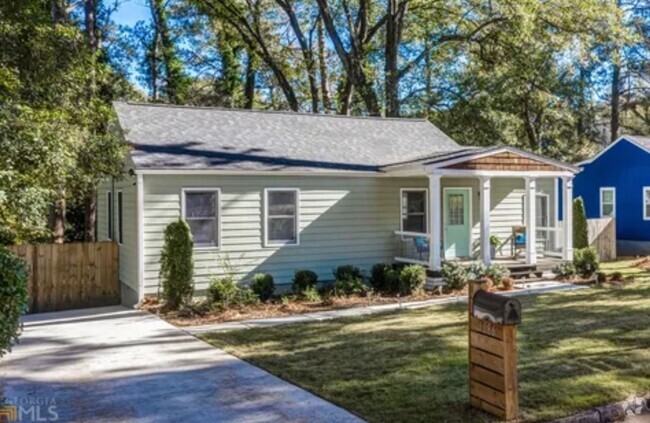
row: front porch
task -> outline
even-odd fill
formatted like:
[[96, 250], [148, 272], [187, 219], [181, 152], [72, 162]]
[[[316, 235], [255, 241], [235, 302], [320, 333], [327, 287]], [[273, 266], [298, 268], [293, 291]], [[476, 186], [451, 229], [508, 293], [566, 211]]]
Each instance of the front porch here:
[[572, 206], [573, 202], [572, 181], [575, 169], [570, 166], [513, 149], [506, 147], [500, 149], [480, 150], [453, 158], [447, 157], [421, 164], [428, 181], [427, 188], [403, 188], [401, 194], [401, 222], [399, 230], [395, 231], [395, 261], [425, 265], [432, 272], [439, 272], [444, 261], [469, 262], [479, 260], [485, 264], [500, 263], [512, 269], [526, 268], [538, 271], [549, 270], [559, 262], [573, 260], [572, 229]]

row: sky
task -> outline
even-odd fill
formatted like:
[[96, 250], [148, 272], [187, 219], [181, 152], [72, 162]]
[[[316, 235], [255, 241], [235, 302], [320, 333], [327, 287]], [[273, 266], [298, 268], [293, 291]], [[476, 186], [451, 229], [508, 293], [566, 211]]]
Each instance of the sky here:
[[146, 3], [147, 0], [121, 0], [119, 7], [115, 14], [114, 13], [113, 18], [117, 24], [122, 25], [133, 26], [137, 22], [141, 20], [151, 20], [151, 13]]

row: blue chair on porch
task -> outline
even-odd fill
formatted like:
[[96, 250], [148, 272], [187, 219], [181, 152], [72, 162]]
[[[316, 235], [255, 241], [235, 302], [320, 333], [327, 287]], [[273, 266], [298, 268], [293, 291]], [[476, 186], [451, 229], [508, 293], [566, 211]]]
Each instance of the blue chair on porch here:
[[[429, 250], [429, 246], [427, 241], [425, 237], [421, 236], [417, 236], [413, 238], [413, 239], [416, 251], [419, 254], [420, 260], [425, 260], [423, 259], [428, 258]], [[422, 257], [424, 256], [425, 258]]]
[[512, 243], [513, 253], [512, 255], [515, 260], [520, 253], [526, 249], [526, 228], [523, 226], [516, 226], [518, 227], [513, 227], [512, 232], [512, 236], [513, 240]]

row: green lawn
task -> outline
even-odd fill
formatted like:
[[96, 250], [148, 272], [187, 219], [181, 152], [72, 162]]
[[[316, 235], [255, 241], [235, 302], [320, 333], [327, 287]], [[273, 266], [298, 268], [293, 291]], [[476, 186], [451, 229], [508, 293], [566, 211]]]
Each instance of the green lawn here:
[[[466, 305], [459, 304], [359, 318], [204, 335], [203, 339], [229, 352], [315, 393], [370, 421], [474, 422], [491, 421], [491, 417], [468, 408]], [[635, 282], [622, 288], [591, 288], [580, 291], [521, 297], [524, 317], [518, 333], [519, 353], [520, 406], [523, 419], [533, 421], [559, 418], [592, 407], [622, 400], [631, 394], [650, 391], [650, 275], [630, 267], [630, 261], [603, 265], [606, 272], [617, 270], [636, 277]]]

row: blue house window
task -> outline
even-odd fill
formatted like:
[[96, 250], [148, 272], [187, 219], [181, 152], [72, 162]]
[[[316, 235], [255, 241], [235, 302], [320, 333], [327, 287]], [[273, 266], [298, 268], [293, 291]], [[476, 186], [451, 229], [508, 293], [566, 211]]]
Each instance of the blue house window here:
[[601, 187], [600, 192], [600, 217], [615, 217], [616, 211], [616, 193], [615, 188], [611, 187]]
[[650, 220], [650, 187], [644, 187], [643, 190], [643, 195], [644, 203], [643, 201], [644, 211], [644, 220]]

